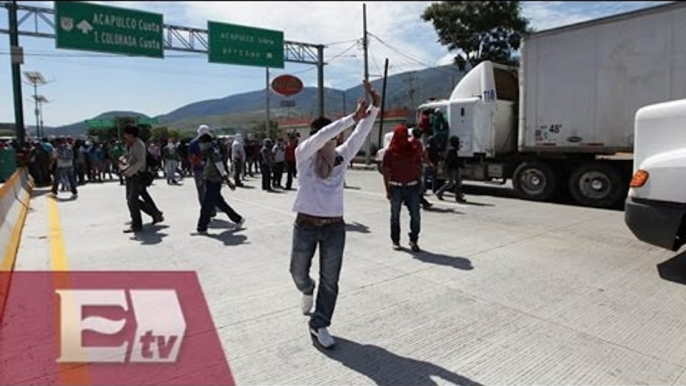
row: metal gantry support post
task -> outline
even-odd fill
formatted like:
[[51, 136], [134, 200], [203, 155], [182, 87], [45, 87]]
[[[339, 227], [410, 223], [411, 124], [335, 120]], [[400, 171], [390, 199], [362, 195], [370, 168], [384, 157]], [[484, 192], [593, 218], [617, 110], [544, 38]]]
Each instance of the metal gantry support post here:
[[23, 108], [21, 74], [21, 60], [20, 55], [18, 23], [17, 16], [18, 6], [16, 1], [12, 1], [8, 6], [9, 21], [10, 48], [12, 55], [12, 62], [11, 66], [14, 100], [15, 121], [17, 140], [20, 146], [23, 146], [25, 142], [25, 134]]

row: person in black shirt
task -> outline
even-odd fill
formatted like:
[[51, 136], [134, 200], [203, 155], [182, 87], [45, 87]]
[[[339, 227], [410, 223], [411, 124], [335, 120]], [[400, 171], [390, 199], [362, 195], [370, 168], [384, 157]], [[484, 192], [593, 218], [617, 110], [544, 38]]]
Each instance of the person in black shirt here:
[[458, 156], [459, 144], [459, 138], [456, 136], [452, 136], [449, 141], [450, 147], [446, 154], [445, 167], [448, 177], [448, 181], [436, 194], [439, 200], [443, 201], [443, 194], [450, 189], [454, 189], [455, 198], [457, 202], [464, 203], [466, 201], [462, 192], [462, 182], [460, 173], [461, 161]]

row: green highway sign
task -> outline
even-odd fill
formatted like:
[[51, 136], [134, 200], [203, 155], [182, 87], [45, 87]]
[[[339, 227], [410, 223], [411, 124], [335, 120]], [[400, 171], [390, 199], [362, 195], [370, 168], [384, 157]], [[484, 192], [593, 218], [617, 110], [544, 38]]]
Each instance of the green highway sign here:
[[208, 54], [209, 62], [216, 63], [222, 63], [275, 68], [284, 68], [284, 43], [283, 32], [279, 31], [220, 23], [209, 21], [208, 26]]
[[56, 48], [71, 49], [160, 58], [164, 57], [163, 48], [163, 16], [159, 14], [80, 2], [62, 1], [55, 1], [55, 14]]
[[96, 129], [103, 128], [110, 128], [115, 127], [115, 120], [113, 119], [89, 119], [91, 120], [86, 120], [85, 122], [88, 128]]

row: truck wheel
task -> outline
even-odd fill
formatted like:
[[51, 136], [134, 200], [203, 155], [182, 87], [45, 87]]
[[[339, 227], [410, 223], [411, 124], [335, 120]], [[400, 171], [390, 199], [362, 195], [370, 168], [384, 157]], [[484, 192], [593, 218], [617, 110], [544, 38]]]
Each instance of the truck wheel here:
[[604, 208], [613, 207], [623, 200], [626, 188], [620, 173], [616, 168], [609, 164], [603, 163], [588, 163], [580, 166], [573, 172], [569, 180], [569, 190], [575, 201], [582, 205], [591, 207]]
[[513, 186], [521, 198], [538, 201], [545, 201], [550, 199], [556, 194], [558, 182], [558, 177], [553, 168], [546, 164], [538, 162], [524, 162], [519, 165], [515, 171], [513, 179]]

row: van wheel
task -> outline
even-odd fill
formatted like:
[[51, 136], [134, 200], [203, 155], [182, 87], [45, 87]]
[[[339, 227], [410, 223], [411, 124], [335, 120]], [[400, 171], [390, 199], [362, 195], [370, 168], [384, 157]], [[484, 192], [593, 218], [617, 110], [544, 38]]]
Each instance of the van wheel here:
[[619, 171], [612, 165], [605, 163], [590, 163], [581, 165], [572, 174], [569, 181], [569, 190], [575, 201], [582, 205], [591, 207], [602, 208], [616, 207], [623, 199], [626, 191], [626, 187]]
[[549, 200], [554, 197], [557, 191], [558, 181], [558, 177], [553, 168], [547, 164], [539, 162], [524, 162], [517, 167], [514, 174], [513, 181], [514, 187], [519, 196], [525, 199], [539, 201], [544, 201]]

